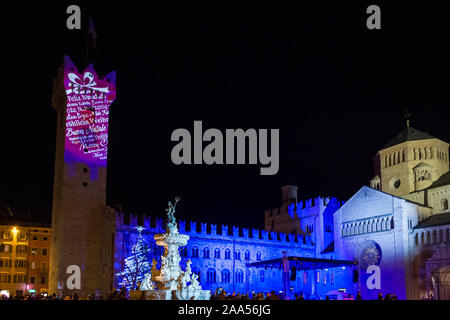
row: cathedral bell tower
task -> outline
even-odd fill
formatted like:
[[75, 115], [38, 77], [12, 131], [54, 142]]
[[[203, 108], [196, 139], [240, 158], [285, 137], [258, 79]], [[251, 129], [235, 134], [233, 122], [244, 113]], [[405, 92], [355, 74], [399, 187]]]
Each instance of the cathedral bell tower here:
[[57, 127], [52, 219], [52, 239], [50, 251], [49, 293], [77, 294], [82, 298], [93, 294], [97, 289], [105, 293], [112, 289], [113, 279], [113, 259], [114, 213], [106, 204], [106, 186], [109, 108], [116, 96], [115, 81], [115, 72], [111, 72], [102, 79], [98, 76], [91, 64], [81, 74], [67, 55], [54, 83], [52, 105], [57, 113]]
[[375, 176], [371, 181], [371, 187], [396, 196], [405, 196], [412, 192], [423, 190], [430, 186], [436, 180], [449, 171], [449, 161], [448, 156], [449, 144], [426, 133], [413, 128], [409, 124], [409, 119], [408, 119], [406, 128], [402, 131], [379, 151], [374, 158]]

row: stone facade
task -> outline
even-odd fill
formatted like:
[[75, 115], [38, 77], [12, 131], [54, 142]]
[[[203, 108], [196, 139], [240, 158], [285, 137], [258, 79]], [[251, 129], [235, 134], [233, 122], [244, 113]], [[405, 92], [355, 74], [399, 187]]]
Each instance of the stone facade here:
[[[449, 165], [448, 156], [449, 144], [441, 140], [435, 138], [429, 137], [429, 139], [406, 141], [383, 149], [378, 152], [374, 159], [375, 172], [376, 176], [371, 183], [372, 187], [393, 195], [400, 196], [407, 196], [408, 194], [422, 190], [428, 187], [445, 173], [449, 172]], [[405, 130], [411, 131], [412, 135], [420, 131], [409, 127]], [[377, 180], [380, 184], [378, 189], [377, 186]]]
[[[192, 271], [198, 274], [202, 288], [213, 291], [219, 288], [223, 288], [228, 292], [244, 293], [254, 291], [258, 292], [281, 291], [283, 287], [281, 270], [248, 267], [248, 263], [279, 258], [285, 250], [289, 256], [306, 257], [316, 257], [316, 247], [310, 235], [300, 235], [272, 232], [264, 230], [241, 228], [234, 226], [230, 229], [224, 224], [219, 230], [215, 224], [189, 222], [179, 221], [179, 232], [188, 235], [190, 239], [186, 247], [181, 248], [182, 264], [189, 258], [192, 262]], [[354, 293], [357, 287], [351, 282], [352, 272], [341, 268], [334, 268], [327, 270], [297, 270], [296, 279], [289, 282], [294, 293], [302, 292], [307, 296], [314, 294], [322, 296], [335, 293], [340, 288], [345, 288], [350, 292]], [[137, 234], [138, 219], [137, 215], [131, 215], [128, 223], [124, 223], [124, 214], [116, 213], [116, 236], [115, 269], [117, 274], [123, 269], [123, 261], [130, 253], [131, 246], [135, 241]], [[142, 225], [146, 228], [142, 233], [154, 251], [151, 257], [158, 257], [161, 253], [154, 244], [153, 238], [155, 234], [163, 232], [163, 221], [157, 218], [152, 221], [147, 215], [143, 220]], [[333, 254], [328, 253], [322, 256], [328, 258], [333, 258]]]
[[[58, 75], [54, 82], [54, 88], [52, 104], [57, 113], [56, 151], [52, 216], [52, 238], [50, 252], [49, 293], [76, 294], [83, 298], [93, 294], [98, 289], [104, 292], [109, 292], [112, 288], [113, 266], [113, 256], [114, 212], [106, 206], [106, 167], [96, 166], [89, 166], [83, 162], [67, 161], [65, 155], [66, 106], [67, 100], [63, 83], [64, 69], [60, 68]], [[81, 289], [68, 290], [67, 285], [67, 278], [71, 275], [66, 273], [67, 267], [72, 265], [80, 266], [81, 272]]]

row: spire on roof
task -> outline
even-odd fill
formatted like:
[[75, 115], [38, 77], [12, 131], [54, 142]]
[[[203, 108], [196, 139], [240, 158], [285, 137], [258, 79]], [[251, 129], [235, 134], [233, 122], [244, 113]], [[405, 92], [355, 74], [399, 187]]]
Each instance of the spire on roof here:
[[411, 113], [407, 110], [404, 116], [405, 116], [407, 127], [411, 126], [410, 125]]

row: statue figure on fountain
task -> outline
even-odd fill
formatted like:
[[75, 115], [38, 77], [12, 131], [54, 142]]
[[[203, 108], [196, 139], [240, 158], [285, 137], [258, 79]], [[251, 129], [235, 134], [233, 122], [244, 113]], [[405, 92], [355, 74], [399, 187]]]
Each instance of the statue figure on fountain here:
[[174, 215], [176, 206], [178, 202], [180, 199], [180, 197], [175, 197], [175, 202], [174, 206], [169, 200], [168, 206], [169, 206], [166, 210], [168, 218], [168, 222], [166, 226], [166, 233], [178, 233], [178, 230], [175, 217]]
[[144, 280], [139, 289], [145, 291], [145, 295], [146, 299], [159, 300], [177, 299], [184, 300], [196, 299], [209, 300], [210, 290], [202, 290], [198, 280], [198, 276], [192, 272], [191, 267], [192, 263], [190, 259], [186, 262], [186, 269], [184, 272], [180, 266], [181, 258], [179, 252], [179, 247], [186, 245], [189, 239], [188, 235], [178, 233], [177, 223], [174, 215], [176, 206], [180, 198], [176, 196], [174, 205], [170, 201], [166, 210], [168, 219], [165, 234], [158, 234], [154, 236], [157, 245], [164, 247], [164, 253], [161, 257], [161, 269], [156, 269], [157, 260], [153, 259], [152, 265], [150, 273], [146, 275]]
[[142, 291], [151, 290], [155, 290], [155, 287], [153, 282], [151, 279], [151, 273], [147, 274], [146, 274], [144, 279], [142, 283], [141, 284], [139, 289]]

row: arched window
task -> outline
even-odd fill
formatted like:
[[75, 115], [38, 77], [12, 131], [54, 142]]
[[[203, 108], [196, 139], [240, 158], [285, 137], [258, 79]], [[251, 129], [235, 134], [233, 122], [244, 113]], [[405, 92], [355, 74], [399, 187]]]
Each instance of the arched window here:
[[448, 199], [443, 199], [442, 202], [442, 210], [444, 211], [449, 209]]
[[433, 243], [437, 243], [438, 242], [437, 239], [437, 232], [435, 229], [433, 232], [433, 237], [432, 235], [433, 239]]
[[431, 234], [429, 230], [427, 233], [427, 244], [431, 244]]
[[442, 242], [444, 242], [443, 230], [441, 228], [439, 231], [439, 240], [440, 244]]
[[385, 219], [383, 219], [385, 218], [381, 219], [380, 224], [381, 222], [381, 231], [387, 230], [386, 229]]
[[203, 258], [210, 258], [210, 251], [208, 247], [205, 247], [203, 250]]
[[405, 162], [406, 160], [406, 153], [404, 149], [402, 152], [402, 162]]
[[419, 245], [419, 237], [417, 233], [415, 236], [415, 244], [416, 246]]
[[179, 250], [181, 258], [182, 257], [187, 257], [187, 248], [185, 245], [184, 247], [180, 247]]
[[214, 258], [220, 259], [218, 258], [220, 258], [220, 249], [218, 248], [216, 248], [214, 252]]
[[394, 229], [394, 218], [391, 218], [390, 223], [390, 229]]
[[193, 247], [192, 250], [192, 257], [198, 257], [199, 255], [199, 251], [198, 247]]
[[392, 164], [392, 155], [389, 155], [389, 166], [393, 165]]
[[215, 269], [211, 268], [210, 267], [207, 271], [207, 283], [216, 283], [216, 273]]
[[261, 261], [261, 253], [262, 252], [258, 251], [256, 256], [257, 258], [256, 257], [257, 261]]
[[225, 259], [231, 259], [231, 250], [227, 248], [225, 251]]
[[250, 252], [251, 251], [247, 250], [245, 252], [245, 260], [250, 260]]
[[230, 271], [228, 269], [224, 269], [221, 274], [222, 278], [222, 283], [230, 283]]
[[238, 283], [242, 283], [244, 279], [244, 274], [242, 270], [240, 269], [239, 268], [236, 272], [235, 277], [235, 282]]
[[425, 243], [425, 238], [424, 233], [421, 233], [421, 244], [424, 245]]
[[240, 255], [240, 251], [238, 250], [237, 249], [234, 253], [234, 256], [235, 260], [240, 260], [241, 259]]

